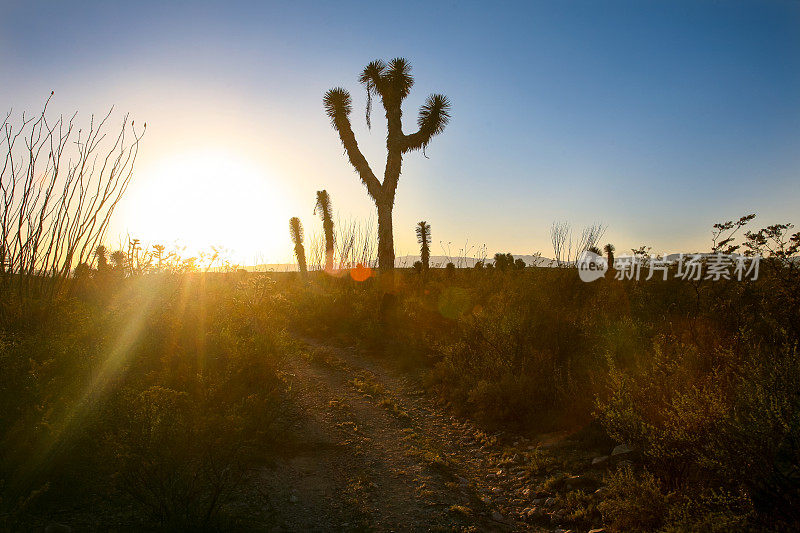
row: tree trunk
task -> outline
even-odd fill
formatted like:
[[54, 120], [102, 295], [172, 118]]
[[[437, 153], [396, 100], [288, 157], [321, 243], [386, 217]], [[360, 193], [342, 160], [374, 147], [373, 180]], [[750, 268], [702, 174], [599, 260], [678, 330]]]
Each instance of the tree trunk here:
[[328, 231], [328, 228], [325, 228], [325, 271], [329, 272], [329, 273], [333, 271], [334, 249], [333, 239], [332, 235], [332, 231]]
[[307, 272], [307, 266], [304, 247], [302, 244], [296, 244], [295, 247], [295, 253], [298, 264], [298, 268], [301, 274], [305, 276]]
[[395, 257], [393, 243], [392, 214], [393, 205], [389, 204], [377, 204], [378, 218], [378, 259], [380, 271], [387, 272], [394, 270]]

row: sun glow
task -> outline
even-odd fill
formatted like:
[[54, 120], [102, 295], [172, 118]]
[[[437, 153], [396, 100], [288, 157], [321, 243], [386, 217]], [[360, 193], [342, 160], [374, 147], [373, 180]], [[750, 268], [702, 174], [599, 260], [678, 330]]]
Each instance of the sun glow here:
[[125, 205], [121, 207], [122, 225], [132, 238], [138, 238], [144, 244], [160, 244], [185, 248], [183, 253], [188, 256], [196, 255], [213, 247], [223, 248], [228, 259], [234, 264], [251, 265], [281, 253], [284, 247], [279, 230], [284, 228], [289, 217], [286, 197], [282, 189], [264, 169], [239, 154], [211, 149], [204, 151], [194, 151], [164, 158], [145, 168], [134, 179]]

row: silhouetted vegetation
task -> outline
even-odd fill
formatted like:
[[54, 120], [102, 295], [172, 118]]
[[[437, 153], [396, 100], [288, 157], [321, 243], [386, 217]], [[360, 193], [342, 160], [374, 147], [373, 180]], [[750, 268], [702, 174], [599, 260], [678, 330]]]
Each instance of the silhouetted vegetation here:
[[290, 220], [290, 236], [294, 246], [294, 251], [300, 273], [304, 275], [307, 273], [307, 267], [305, 254], [305, 250], [303, 244], [304, 235], [303, 234], [303, 228], [299, 218], [293, 216]]
[[[328, 193], [319, 190], [316, 205], [323, 223], [325, 273], [308, 271], [301, 220], [292, 217], [289, 231], [303, 281], [291, 274], [278, 278], [237, 270], [220, 258], [218, 249], [187, 259], [161, 245], [144, 247], [134, 238], [112, 251], [102, 244], [107, 218], [125, 188], [139, 136], [126, 149], [120, 135], [115, 172], [96, 176], [111, 191], [94, 202], [80, 183], [36, 179], [36, 161], [9, 148], [20, 165], [3, 175], [0, 331], [0, 529], [41, 529], [62, 513], [81, 530], [99, 522], [111, 528], [180, 529], [265, 529], [274, 521], [259, 478], [293, 437], [288, 424], [294, 409], [281, 366], [295, 355], [295, 336], [312, 336], [359, 346], [423, 375], [429, 390], [460, 415], [474, 419], [484, 428], [533, 436], [549, 432], [568, 433], [589, 449], [606, 450], [574, 477], [568, 459], [533, 450], [524, 469], [549, 475], [535, 489], [560, 508], [561, 518], [580, 528], [601, 522], [611, 531], [792, 531], [800, 524], [800, 261], [800, 234], [784, 223], [748, 232], [753, 215], [715, 225], [709, 252], [763, 257], [757, 279], [681, 279], [675, 276], [638, 281], [610, 276], [585, 284], [571, 267], [584, 249], [599, 255], [603, 226], [589, 226], [574, 240], [569, 224], [557, 223], [550, 229], [557, 268], [532, 268], [509, 253], [495, 253], [494, 261], [460, 269], [452, 262], [429, 272], [431, 228], [424, 220], [415, 227], [422, 257], [408, 274], [395, 277], [392, 292], [365, 266], [337, 272], [333, 264], [372, 262], [371, 231], [355, 223], [333, 225]], [[405, 137], [399, 129], [400, 104], [412, 86], [406, 62], [370, 63], [361, 78], [370, 97], [379, 94], [389, 117], [390, 172], [380, 185], [360, 156], [348, 122], [349, 95], [341, 89], [326, 94], [326, 107], [350, 157], [379, 207], [379, 264], [388, 267], [392, 206], [402, 153], [424, 147], [447, 121], [447, 99], [434, 95], [420, 112], [420, 133]], [[358, 377], [355, 381], [365, 393], [382, 395], [381, 405], [405, 424], [412, 418], [378, 387]], [[60, 138], [43, 119], [27, 123], [55, 142]], [[650, 247], [640, 246], [631, 252], [648, 266]], [[613, 266], [615, 247], [608, 243], [603, 250]], [[62, 156], [50, 154], [49, 169]]]
[[16, 319], [2, 321], [0, 351], [2, 370], [0, 434], [0, 528], [13, 531], [48, 522], [54, 508], [73, 508], [70, 522], [82, 529], [80, 518], [93, 516], [107, 527], [136, 523], [147, 528], [181, 529], [265, 523], [269, 517], [248, 503], [257, 493], [250, 482], [254, 466], [266, 464], [276, 448], [284, 391], [276, 370], [289, 345], [283, 332], [283, 302], [270, 279], [263, 277], [240, 278], [233, 274], [210, 278], [202, 274], [168, 273], [129, 277], [105, 274], [110, 267], [101, 267], [67, 283], [77, 296], [15, 307], [5, 314]]
[[550, 233], [553, 250], [553, 258], [558, 266], [565, 266], [574, 265], [584, 251], [591, 249], [596, 252], [599, 252], [596, 245], [605, 233], [606, 227], [601, 224], [593, 224], [582, 229], [579, 235], [574, 236], [571, 224], [567, 222], [553, 222]]
[[[157, 244], [145, 250], [135, 238], [113, 252], [100, 244], [61, 281], [62, 292], [29, 293], [30, 283], [10, 283], [4, 292], [0, 348], [0, 451], [0, 526], [11, 530], [45, 525], [64, 507], [76, 526], [101, 517], [103, 524], [171, 529], [267, 528], [273, 520], [257, 479], [292, 435], [285, 425], [293, 408], [280, 369], [286, 357], [296, 356], [292, 337], [308, 335], [359, 346], [423, 374], [430, 389], [460, 415], [472, 418], [487, 429], [536, 434], [567, 431], [591, 442], [624, 444], [625, 461], [600, 458], [583, 483], [604, 490], [594, 497], [570, 485], [566, 462], [557, 472], [534, 454], [529, 470], [553, 472], [537, 490], [556, 501], [576, 527], [602, 523], [612, 531], [790, 530], [800, 523], [800, 407], [798, 346], [800, 342], [800, 236], [787, 223], [747, 232], [750, 216], [715, 226], [711, 251], [763, 255], [758, 279], [636, 281], [609, 277], [584, 284], [572, 268], [530, 268], [509, 253], [499, 253], [484, 267], [457, 269], [453, 262], [427, 273], [425, 284], [412, 275], [396, 277], [396, 290], [389, 294], [364, 266], [342, 277], [307, 271], [301, 221], [293, 217], [290, 230], [304, 282], [223, 268], [223, 273], [209, 274], [218, 252], [185, 259]], [[352, 257], [356, 232], [339, 237], [340, 257]], [[382, 403], [405, 421], [410, 416], [385, 397]], [[430, 226], [420, 222], [421, 244], [430, 241]], [[561, 265], [577, 251], [568, 244]], [[632, 251], [643, 258], [649, 250], [644, 245]], [[421, 260], [413, 265], [417, 274], [427, 270]], [[613, 259], [613, 245], [604, 250]]]
[[614, 245], [609, 243], [605, 245], [603, 251], [605, 252], [609, 268], [613, 267], [614, 261], [614, 255], [615, 249]]
[[335, 247], [335, 242], [334, 225], [332, 215], [332, 206], [330, 197], [326, 190], [317, 191], [315, 213], [318, 209], [323, 225], [323, 230], [325, 242], [325, 270], [329, 271], [333, 271], [333, 266]]
[[[502, 271], [510, 270], [515, 268], [519, 268], [517, 263], [515, 263], [515, 259], [511, 253], [496, 253], [494, 256], [494, 267], [499, 270]], [[525, 265], [523, 260], [522, 265], [521, 263], [523, 269]]]
[[10, 111], [0, 125], [3, 132], [0, 148], [4, 161], [0, 168], [0, 293], [5, 299], [12, 295], [51, 295], [60, 291], [62, 283], [77, 265], [88, 262], [105, 235], [112, 214], [129, 184], [145, 127], [138, 130], [128, 116], [124, 117], [116, 135], [108, 132], [111, 111], [97, 120], [92, 116], [87, 127], [81, 128], [76, 124], [77, 113], [68, 118], [50, 116], [47, 108], [52, 97], [52, 92], [41, 112], [32, 116], [23, 114], [17, 121]]
[[420, 254], [422, 267], [424, 270], [428, 270], [430, 265], [430, 253], [431, 231], [430, 225], [425, 221], [420, 221], [416, 227], [416, 232], [417, 240], [420, 245]]
[[345, 286], [309, 287], [310, 295], [292, 300], [309, 333], [335, 336], [426, 367], [431, 387], [463, 414], [474, 417], [490, 428], [513, 428], [525, 432], [572, 431], [600, 426], [613, 440], [633, 448], [633, 464], [608, 473], [608, 495], [599, 507], [577, 500], [568, 504], [619, 531], [679, 531], [747, 529], [788, 530], [799, 522], [800, 398], [796, 385], [800, 372], [797, 349], [800, 338], [800, 271], [797, 260], [800, 234], [789, 235], [789, 225], [779, 225], [746, 234], [742, 243], [731, 251], [764, 255], [758, 280], [685, 281], [680, 279], [637, 281], [606, 279], [584, 284], [573, 269], [532, 268], [512, 275], [506, 253], [495, 256], [497, 275], [484, 276], [480, 269], [450, 269], [423, 286], [401, 283], [391, 333], [373, 317], [380, 298], [368, 284], [356, 292]]
[[329, 90], [323, 98], [325, 110], [338, 134], [349, 159], [376, 205], [378, 216], [378, 261], [380, 269], [386, 271], [394, 269], [395, 256], [393, 239], [392, 216], [397, 185], [401, 171], [403, 155], [411, 151], [425, 149], [435, 135], [442, 133], [450, 118], [450, 103], [445, 95], [435, 94], [428, 97], [420, 109], [417, 122], [419, 130], [409, 136], [402, 132], [402, 103], [409, 94], [414, 82], [409, 62], [402, 58], [396, 58], [386, 63], [380, 59], [367, 64], [358, 81], [366, 88], [367, 97], [366, 122], [370, 126], [372, 98], [378, 95], [385, 110], [387, 121], [387, 159], [383, 182], [379, 181], [361, 152], [351, 126], [349, 116], [352, 110], [352, 100], [348, 91], [340, 87]]

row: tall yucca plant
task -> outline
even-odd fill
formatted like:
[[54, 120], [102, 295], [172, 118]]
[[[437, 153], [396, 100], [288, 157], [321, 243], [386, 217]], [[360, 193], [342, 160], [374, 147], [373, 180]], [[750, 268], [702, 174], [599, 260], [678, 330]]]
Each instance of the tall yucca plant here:
[[450, 104], [446, 96], [439, 94], [430, 95], [418, 112], [418, 132], [408, 135], [402, 132], [402, 102], [408, 96], [414, 81], [410, 74], [411, 66], [404, 58], [395, 58], [388, 63], [378, 60], [369, 63], [359, 77], [359, 82], [365, 86], [367, 94], [366, 120], [369, 127], [372, 97], [379, 96], [383, 105], [388, 126], [387, 143], [387, 157], [383, 180], [379, 181], [361, 152], [353, 132], [349, 118], [352, 108], [352, 100], [348, 91], [340, 87], [329, 90], [324, 97], [325, 110], [338, 134], [349, 159], [376, 205], [378, 216], [378, 253], [379, 267], [383, 272], [394, 269], [394, 254], [392, 224], [392, 213], [397, 185], [401, 171], [403, 155], [407, 152], [426, 148], [433, 137], [443, 131], [450, 118]]
[[609, 268], [613, 268], [614, 260], [614, 255], [615, 249], [614, 245], [609, 243], [604, 246], [604, 250], [607, 256], [608, 266]]
[[426, 221], [420, 221], [416, 227], [417, 240], [421, 247], [420, 251], [422, 266], [425, 271], [429, 268], [430, 254], [431, 230], [430, 223], [429, 225]]
[[330, 197], [326, 190], [322, 190], [316, 192], [316, 200], [315, 215], [318, 211], [323, 223], [323, 229], [325, 241], [325, 251], [326, 255], [325, 266], [325, 270], [329, 271], [333, 270], [334, 245], [335, 244], [334, 229], [334, 224], [332, 218], [332, 207]]
[[307, 272], [307, 267], [305, 254], [305, 250], [303, 244], [303, 228], [299, 218], [293, 216], [290, 220], [290, 235], [294, 245], [294, 251], [300, 272], [305, 275]]

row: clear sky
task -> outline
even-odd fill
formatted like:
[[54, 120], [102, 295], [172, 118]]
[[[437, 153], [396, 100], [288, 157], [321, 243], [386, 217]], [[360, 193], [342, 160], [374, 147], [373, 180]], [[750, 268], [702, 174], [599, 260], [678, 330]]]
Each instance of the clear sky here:
[[712, 223], [755, 212], [761, 225], [800, 219], [800, 1], [607, 0], [503, 3], [475, 2], [249, 2], [0, 2], [0, 108], [36, 110], [54, 89], [53, 109], [60, 112], [102, 113], [112, 105], [148, 125], [132, 187], [114, 222], [114, 235], [127, 231], [147, 242], [171, 242], [181, 237], [193, 244], [222, 244], [234, 249], [240, 262], [289, 260], [288, 217], [300, 216], [310, 234], [321, 224], [312, 216], [315, 190], [326, 188], [342, 216], [368, 217], [374, 206], [347, 161], [321, 105], [326, 89], [342, 84], [354, 95], [354, 129], [373, 168], [382, 174], [384, 138], [379, 112], [369, 133], [364, 124], [365, 93], [355, 80], [371, 59], [404, 56], [412, 62], [416, 84], [404, 108], [407, 133], [414, 128], [417, 109], [429, 92], [444, 92], [453, 102], [452, 122], [423, 155], [415, 152], [405, 159], [394, 212], [397, 255], [415, 252], [414, 222], [424, 219], [433, 225], [433, 254], [441, 253], [440, 240], [457, 250], [466, 241], [496, 251], [551, 254], [548, 229], [554, 220], [567, 220], [577, 227], [598, 221], [608, 225], [606, 239], [622, 250], [645, 244], [661, 251], [687, 251], [706, 247]]

